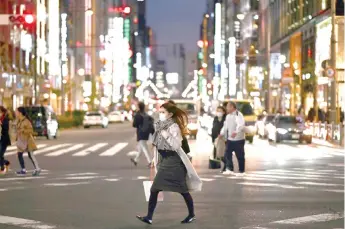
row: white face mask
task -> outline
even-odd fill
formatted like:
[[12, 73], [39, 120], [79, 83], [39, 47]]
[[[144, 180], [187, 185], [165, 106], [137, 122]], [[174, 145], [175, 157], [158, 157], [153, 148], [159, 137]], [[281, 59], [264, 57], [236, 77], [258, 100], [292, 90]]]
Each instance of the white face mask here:
[[167, 120], [167, 116], [163, 113], [160, 113], [159, 116], [159, 120], [162, 121], [162, 122]]
[[216, 114], [218, 118], [219, 116], [219, 118], [223, 117], [223, 113], [222, 112], [218, 112]]

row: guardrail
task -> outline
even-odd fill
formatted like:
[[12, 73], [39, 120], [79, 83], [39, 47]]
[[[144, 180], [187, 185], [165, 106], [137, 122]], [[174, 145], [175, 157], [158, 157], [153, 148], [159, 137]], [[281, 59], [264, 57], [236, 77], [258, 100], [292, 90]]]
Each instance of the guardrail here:
[[313, 134], [313, 137], [328, 141], [329, 142], [338, 145], [344, 146], [344, 124], [332, 124], [324, 123], [318, 122], [320, 123], [307, 123], [308, 127], [309, 127]]

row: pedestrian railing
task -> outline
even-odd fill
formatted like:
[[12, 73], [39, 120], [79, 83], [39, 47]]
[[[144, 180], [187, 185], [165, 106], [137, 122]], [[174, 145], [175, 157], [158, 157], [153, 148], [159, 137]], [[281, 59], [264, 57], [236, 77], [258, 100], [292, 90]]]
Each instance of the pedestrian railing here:
[[324, 123], [318, 122], [320, 123], [307, 123], [308, 127], [312, 131], [313, 137], [328, 141], [328, 142], [339, 145], [344, 146], [344, 124], [332, 124]]

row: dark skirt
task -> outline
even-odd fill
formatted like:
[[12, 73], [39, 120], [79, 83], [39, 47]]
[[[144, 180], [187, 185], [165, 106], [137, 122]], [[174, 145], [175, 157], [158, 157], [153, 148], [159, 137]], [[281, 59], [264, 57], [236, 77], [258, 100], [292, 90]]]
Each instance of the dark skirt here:
[[159, 150], [162, 159], [159, 164], [157, 173], [152, 184], [151, 191], [163, 191], [183, 193], [188, 193], [188, 188], [186, 182], [186, 177], [187, 171], [182, 161], [177, 153], [173, 151], [163, 151]]

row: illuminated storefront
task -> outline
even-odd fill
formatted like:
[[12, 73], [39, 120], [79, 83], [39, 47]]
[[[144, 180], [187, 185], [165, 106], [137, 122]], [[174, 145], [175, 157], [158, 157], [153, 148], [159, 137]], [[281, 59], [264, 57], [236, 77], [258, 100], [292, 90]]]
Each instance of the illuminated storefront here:
[[219, 89], [221, 81], [220, 82], [221, 62], [221, 28], [221, 3], [216, 3], [215, 6], [215, 25], [214, 46], [214, 72], [215, 74], [213, 80], [213, 100], [217, 100], [219, 96]]
[[301, 33], [297, 33], [291, 37], [290, 40], [290, 67], [292, 70], [291, 74], [292, 74], [293, 81], [291, 84], [291, 99], [290, 110], [291, 114], [295, 114], [295, 113], [301, 105], [301, 69], [302, 57], [301, 53], [302, 47], [302, 40]]

